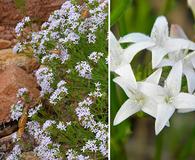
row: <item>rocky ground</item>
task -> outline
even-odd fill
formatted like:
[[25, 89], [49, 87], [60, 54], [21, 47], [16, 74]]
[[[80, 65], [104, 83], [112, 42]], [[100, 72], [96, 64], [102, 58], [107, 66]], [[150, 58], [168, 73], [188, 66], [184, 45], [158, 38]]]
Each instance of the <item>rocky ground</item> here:
[[[38, 30], [41, 23], [43, 23], [54, 10], [58, 9], [65, 0], [26, 0], [25, 6], [20, 6], [18, 7], [14, 0], [0, 0], [0, 12], [1, 10], [0, 19], [0, 116], [0, 159], [2, 159], [3, 155], [12, 148], [11, 141], [11, 135], [15, 132], [17, 132], [18, 126], [17, 122], [11, 121], [10, 117], [10, 113], [11, 105], [15, 103], [17, 99], [16, 96], [17, 90], [22, 87], [25, 87], [30, 90], [32, 97], [35, 98], [39, 96], [39, 89], [34, 76], [33, 73], [34, 70], [38, 69], [39, 66], [35, 58], [30, 58], [24, 55], [19, 55], [13, 54], [12, 49], [16, 42], [17, 42], [15, 34], [14, 29], [17, 23], [25, 16], [30, 16]], [[30, 153], [24, 153], [24, 159], [30, 159], [34, 160], [39, 159]]]

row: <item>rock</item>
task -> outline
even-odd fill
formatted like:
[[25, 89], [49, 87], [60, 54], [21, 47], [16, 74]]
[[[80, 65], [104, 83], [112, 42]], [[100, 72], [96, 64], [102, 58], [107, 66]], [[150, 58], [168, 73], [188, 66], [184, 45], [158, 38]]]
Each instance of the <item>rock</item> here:
[[31, 74], [27, 74], [24, 70], [14, 65], [10, 65], [5, 68], [5, 70], [0, 73], [0, 103], [1, 101], [0, 110], [0, 124], [4, 122], [5, 123], [10, 121], [10, 114], [11, 106], [16, 103], [17, 99], [16, 95], [18, 90], [19, 89], [24, 87], [28, 89], [30, 92], [31, 98], [32, 96], [34, 100], [35, 99], [39, 97], [39, 92], [36, 80]]
[[5, 49], [10, 47], [12, 43], [10, 41], [6, 40], [0, 39], [0, 49]]
[[24, 160], [41, 160], [32, 152], [23, 152], [21, 156], [21, 159]]
[[38, 68], [39, 66], [35, 58], [31, 58], [21, 54], [14, 54], [12, 50], [13, 49], [3, 49], [5, 50], [0, 50], [0, 70], [4, 70], [5, 69], [7, 65], [15, 65], [25, 70], [29, 73], [30, 73], [34, 70]]

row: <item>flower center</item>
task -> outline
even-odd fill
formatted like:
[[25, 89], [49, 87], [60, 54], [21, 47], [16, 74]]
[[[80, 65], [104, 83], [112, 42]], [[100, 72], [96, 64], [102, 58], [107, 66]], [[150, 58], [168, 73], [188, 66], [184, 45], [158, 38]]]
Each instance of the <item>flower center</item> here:
[[165, 102], [169, 104], [173, 103], [173, 97], [169, 96], [166, 96], [164, 100], [165, 100]]

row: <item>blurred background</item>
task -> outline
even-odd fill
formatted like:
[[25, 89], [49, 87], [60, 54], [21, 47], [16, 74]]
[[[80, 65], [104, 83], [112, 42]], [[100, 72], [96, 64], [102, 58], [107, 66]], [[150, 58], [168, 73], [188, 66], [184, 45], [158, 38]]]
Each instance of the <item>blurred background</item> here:
[[[113, 120], [119, 108], [125, 101], [127, 97], [120, 87], [114, 84], [112, 80], [115, 75], [111, 74], [111, 159], [122, 160], [195, 160], [195, 113], [191, 113], [181, 114], [175, 113], [171, 119], [171, 127], [162, 129], [164, 130], [157, 136], [155, 136], [154, 127], [155, 120], [141, 112], [140, 112], [124, 121], [119, 126], [112, 126]], [[117, 38], [131, 32], [141, 32], [149, 35], [155, 20], [160, 14], [166, 16], [170, 24], [178, 24], [182, 27], [189, 38], [194, 41], [195, 40], [194, 27], [194, 19], [193, 14], [188, 5], [187, 0], [111, 0], [111, 29]], [[146, 54], [144, 50], [144, 53], [136, 55], [136, 56], [132, 62], [132, 67], [136, 75], [135, 74], [137, 80], [143, 80], [152, 72], [150, 60], [151, 60], [151, 54]], [[164, 74], [167, 74], [169, 69]], [[185, 85], [185, 78], [184, 83]]]

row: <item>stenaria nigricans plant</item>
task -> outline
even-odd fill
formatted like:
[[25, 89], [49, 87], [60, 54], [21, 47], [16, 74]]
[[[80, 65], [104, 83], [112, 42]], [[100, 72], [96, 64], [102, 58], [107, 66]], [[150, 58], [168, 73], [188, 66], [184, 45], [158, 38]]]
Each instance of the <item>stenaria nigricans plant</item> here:
[[[18, 98], [18, 102], [12, 107], [11, 116], [13, 120], [18, 120], [24, 116], [23, 111], [28, 104], [28, 120], [25, 126], [25, 132], [26, 136], [30, 136], [34, 143], [21, 138], [14, 137], [15, 146], [9, 156], [9, 159], [20, 159], [21, 154], [25, 149], [24, 144], [31, 145], [31, 151], [42, 160], [60, 160], [65, 159], [72, 160], [76, 159], [80, 160], [89, 159], [103, 159], [108, 157], [108, 96], [107, 92], [108, 72], [107, 58], [108, 54], [107, 48], [108, 44], [107, 40], [108, 28], [108, 5], [107, 0], [87, 0], [83, 1], [69, 0], [62, 5], [60, 9], [55, 11], [49, 18], [47, 22], [43, 23], [40, 31], [34, 32], [26, 33], [28, 38], [23, 37], [25, 31], [24, 27], [29, 27], [31, 24], [30, 18], [25, 18], [17, 25], [16, 30], [19, 41], [14, 48], [14, 53], [25, 53], [29, 56], [34, 56], [41, 65], [34, 73], [40, 88], [40, 97], [36, 99], [29, 98], [29, 101], [23, 101], [23, 98]], [[23, 88], [18, 91], [18, 96], [22, 97], [27, 91]], [[31, 92], [29, 87], [28, 95]]]

